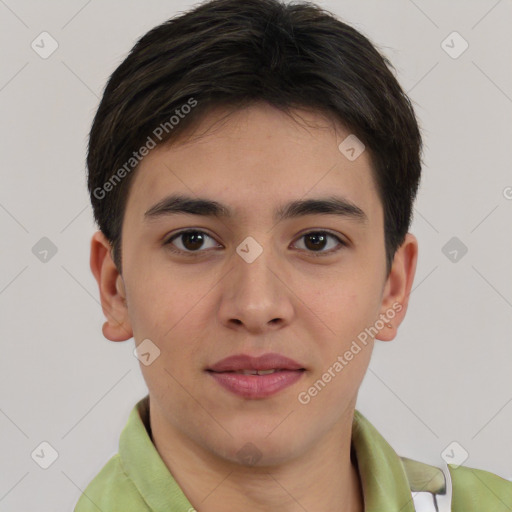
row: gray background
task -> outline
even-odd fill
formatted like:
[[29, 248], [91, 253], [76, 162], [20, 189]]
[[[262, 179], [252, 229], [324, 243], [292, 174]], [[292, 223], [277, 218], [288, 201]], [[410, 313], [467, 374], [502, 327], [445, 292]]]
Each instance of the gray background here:
[[[116, 451], [119, 435], [135, 402], [147, 393], [130, 340], [124, 343], [107, 342], [100, 333], [103, 320], [97, 287], [89, 268], [89, 240], [95, 229], [85, 183], [85, 155], [88, 131], [107, 78], [142, 34], [194, 2], [100, 0], [56, 2], [0, 0], [1, 67], [0, 74], [1, 143], [0, 190], [1, 259], [0, 290], [1, 330], [0, 385], [0, 507], [1, 511], [37, 510], [42, 511], [71, 510], [85, 486]], [[445, 448], [455, 440], [469, 455], [465, 463], [512, 479], [512, 338], [512, 185], [511, 154], [512, 130], [511, 1], [326, 1], [319, 2], [370, 37], [395, 64], [400, 81], [414, 102], [425, 140], [423, 177], [411, 230], [419, 239], [420, 255], [408, 314], [393, 343], [378, 342], [357, 405], [399, 454], [437, 465]], [[59, 453], [50, 468], [42, 470], [30, 455], [45, 440]], [[453, 59], [441, 44], [455, 30], [470, 44], [465, 52]], [[30, 46], [46, 30], [60, 46], [45, 60]], [[41, 262], [32, 249], [45, 236], [58, 250]], [[453, 262], [444, 246], [453, 236], [469, 250]], [[462, 41], [448, 38], [452, 53], [460, 50]]]

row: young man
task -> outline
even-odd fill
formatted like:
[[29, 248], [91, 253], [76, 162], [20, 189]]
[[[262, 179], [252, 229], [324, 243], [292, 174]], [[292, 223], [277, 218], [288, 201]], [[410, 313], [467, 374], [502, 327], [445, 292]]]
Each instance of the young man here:
[[219, 511], [411, 512], [415, 510], [512, 511], [512, 483], [482, 470], [447, 465], [437, 468], [399, 456], [355, 407], [358, 391], [369, 364], [375, 339], [392, 341], [406, 313], [417, 262], [418, 242], [408, 230], [420, 176], [421, 138], [413, 110], [385, 60], [364, 36], [313, 4], [288, 4], [272, 0], [213, 0], [170, 20], [146, 34], [110, 78], [91, 130], [88, 159], [89, 188], [98, 230], [91, 243], [91, 268], [98, 283], [106, 321], [102, 333], [111, 341], [134, 339], [149, 394], [135, 406], [120, 439], [119, 450], [83, 492], [75, 511]]

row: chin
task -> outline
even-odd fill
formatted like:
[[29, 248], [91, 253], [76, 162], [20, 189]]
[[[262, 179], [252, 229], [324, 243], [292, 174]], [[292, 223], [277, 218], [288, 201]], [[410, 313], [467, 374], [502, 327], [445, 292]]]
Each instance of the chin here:
[[276, 423], [272, 428], [257, 432], [253, 430], [252, 435], [246, 431], [240, 436], [235, 435], [229, 440], [225, 450], [224, 456], [232, 462], [243, 466], [254, 467], [275, 466], [283, 463], [297, 455], [301, 445], [301, 440], [295, 433], [293, 437], [284, 430], [278, 433], [276, 427]]

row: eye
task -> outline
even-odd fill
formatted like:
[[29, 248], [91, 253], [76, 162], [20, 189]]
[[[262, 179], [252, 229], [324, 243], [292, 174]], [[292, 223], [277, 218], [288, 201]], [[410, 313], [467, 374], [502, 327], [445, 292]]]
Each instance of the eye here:
[[[205, 252], [203, 251], [198, 251], [204, 244], [206, 239], [215, 240], [203, 231], [197, 230], [189, 230], [191, 229], [177, 233], [164, 242], [164, 246], [168, 246], [171, 251], [177, 253], [190, 253]], [[183, 247], [176, 247], [173, 242], [182, 238], [181, 245]]]
[[[163, 245], [168, 247], [172, 252], [182, 254], [197, 255], [205, 251], [199, 249], [205, 249], [205, 243], [208, 239], [214, 242], [213, 246], [209, 247], [215, 247], [215, 242], [213, 238], [204, 231], [193, 229], [188, 229], [177, 233], [166, 240]], [[348, 245], [341, 238], [327, 231], [311, 231], [302, 235], [299, 240], [305, 239], [304, 250], [315, 256], [327, 256], [335, 252]], [[329, 238], [337, 242], [334, 245], [335, 249], [323, 250], [328, 244]], [[175, 245], [176, 240], [180, 243], [181, 247]]]
[[[305, 245], [307, 252], [310, 252], [314, 256], [327, 256], [336, 252], [347, 245], [341, 238], [327, 231], [311, 231], [302, 235], [299, 240], [305, 239]], [[333, 239], [338, 242], [338, 247], [333, 249], [326, 251], [322, 251], [326, 247], [329, 238]]]

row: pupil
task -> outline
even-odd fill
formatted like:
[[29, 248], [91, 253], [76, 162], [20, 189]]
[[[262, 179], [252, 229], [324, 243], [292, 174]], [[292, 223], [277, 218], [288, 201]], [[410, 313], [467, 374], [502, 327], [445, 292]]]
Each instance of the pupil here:
[[[326, 236], [322, 234], [311, 234], [306, 236], [306, 247], [315, 249], [322, 248], [326, 245], [325, 244]], [[308, 246], [308, 242], [312, 239], [317, 241], [313, 243], [311, 247]]]
[[[186, 248], [190, 250], [196, 249], [200, 248], [203, 242], [203, 235], [198, 232], [188, 232], [183, 234], [183, 243]], [[191, 241], [191, 243], [188, 242]]]

